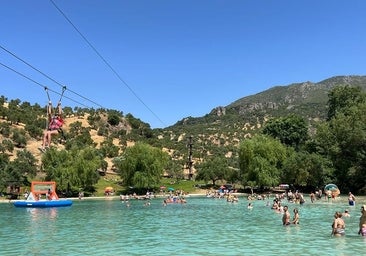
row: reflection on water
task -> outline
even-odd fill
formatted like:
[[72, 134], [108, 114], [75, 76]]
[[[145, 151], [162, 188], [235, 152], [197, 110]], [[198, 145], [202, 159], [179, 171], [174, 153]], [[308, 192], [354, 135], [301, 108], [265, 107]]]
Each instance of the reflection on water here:
[[36, 222], [41, 219], [46, 218], [51, 221], [56, 219], [57, 217], [57, 212], [58, 208], [25, 208], [28, 213], [29, 211], [29, 216], [31, 217], [32, 221], [34, 221]]
[[[300, 225], [282, 226], [281, 221], [282, 215], [271, 210], [265, 201], [253, 201], [254, 209], [247, 209], [248, 201], [241, 196], [239, 203], [228, 203], [224, 200], [209, 198], [196, 198], [190, 197], [187, 204], [172, 204], [162, 207], [162, 199], [154, 199], [148, 207], [143, 200], [131, 201], [130, 208], [118, 200], [85, 200], [75, 201], [71, 207], [51, 208], [16, 208], [10, 204], [0, 204], [1, 217], [0, 222], [0, 247], [3, 255], [144, 255], [159, 255], [163, 254], [178, 255], [268, 255], [281, 254], [316, 255], [348, 255], [364, 253], [366, 240], [357, 235], [360, 212], [358, 207], [348, 207], [346, 200], [329, 203], [320, 200], [313, 204], [309, 201], [302, 206], [288, 203], [290, 214], [296, 206], [300, 213]], [[346, 219], [346, 237], [331, 238], [331, 224], [335, 210], [342, 211], [346, 208], [350, 209], [351, 217]]]

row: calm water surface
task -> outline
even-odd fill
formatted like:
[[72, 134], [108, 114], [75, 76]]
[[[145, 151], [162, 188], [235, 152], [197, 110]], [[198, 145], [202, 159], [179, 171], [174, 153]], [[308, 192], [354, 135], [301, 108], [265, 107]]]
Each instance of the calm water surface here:
[[[266, 201], [253, 201], [254, 207], [250, 211], [247, 207], [248, 202], [243, 196], [238, 203], [229, 203], [222, 199], [190, 197], [186, 205], [174, 204], [162, 207], [162, 199], [153, 199], [150, 206], [144, 206], [144, 201], [139, 200], [131, 201], [131, 208], [118, 200], [87, 200], [75, 201], [71, 207], [42, 209], [32, 208], [17, 208], [8, 203], [0, 203], [0, 255], [164, 255], [273, 255], [277, 254], [308, 255], [363, 255], [366, 250], [366, 239], [357, 235], [361, 204], [366, 204], [366, 199], [359, 200], [355, 207], [348, 207], [346, 198], [330, 203], [320, 200], [312, 204], [309, 199], [304, 205], [288, 204], [292, 219], [294, 207], [298, 207], [300, 212], [300, 225], [283, 227], [281, 223], [281, 214], [275, 212], [265, 205]], [[350, 209], [351, 217], [346, 219], [346, 236], [339, 238], [330, 237], [333, 215], [336, 210], [343, 212], [346, 208]]]

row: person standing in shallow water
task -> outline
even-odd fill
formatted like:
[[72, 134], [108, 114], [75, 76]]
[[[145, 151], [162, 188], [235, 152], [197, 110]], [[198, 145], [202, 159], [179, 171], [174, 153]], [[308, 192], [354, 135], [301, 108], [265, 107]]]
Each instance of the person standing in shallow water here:
[[355, 205], [355, 201], [356, 199], [354, 195], [350, 192], [349, 191], [348, 201], [350, 206], [354, 206]]
[[343, 219], [340, 217], [342, 217], [342, 213], [338, 212], [335, 212], [334, 216], [334, 220], [332, 226], [332, 231], [331, 235], [334, 236], [344, 236], [345, 234], [345, 223]]
[[299, 212], [297, 208], [296, 208], [293, 210], [294, 214], [294, 215], [292, 223], [295, 224], [299, 224], [299, 220], [300, 216], [299, 218]]
[[288, 210], [288, 206], [287, 205], [283, 207], [283, 209], [284, 213], [283, 211], [282, 221], [283, 225], [290, 225], [290, 218], [291, 218], [290, 214]]
[[363, 205], [361, 208], [361, 214], [359, 224], [359, 229], [358, 234], [361, 234], [362, 236], [366, 236], [366, 228], [363, 226], [366, 225], [366, 205]]

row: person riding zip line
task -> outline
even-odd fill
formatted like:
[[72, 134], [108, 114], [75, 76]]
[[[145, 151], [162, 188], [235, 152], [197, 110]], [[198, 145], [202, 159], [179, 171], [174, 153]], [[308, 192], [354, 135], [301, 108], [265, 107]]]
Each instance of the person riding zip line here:
[[55, 114], [51, 113], [53, 112], [52, 102], [50, 100], [49, 103], [47, 107], [48, 123], [47, 129], [43, 131], [43, 137], [42, 146], [38, 149], [43, 152], [50, 147], [51, 143], [52, 135], [55, 134], [61, 133], [63, 136], [63, 132], [62, 127], [64, 123], [64, 121], [62, 118], [62, 111], [61, 102], [58, 102], [57, 108], [56, 109]]

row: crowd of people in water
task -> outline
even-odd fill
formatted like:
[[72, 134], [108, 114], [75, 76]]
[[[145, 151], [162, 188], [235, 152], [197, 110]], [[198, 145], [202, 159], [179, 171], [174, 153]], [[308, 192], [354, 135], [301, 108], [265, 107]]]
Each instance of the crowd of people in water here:
[[[336, 211], [334, 215], [334, 219], [331, 227], [332, 227], [331, 235], [336, 237], [343, 236], [347, 233], [345, 231], [346, 227], [345, 218], [350, 217], [349, 211], [346, 209], [343, 213], [339, 211]], [[361, 209], [361, 215], [359, 221], [359, 227], [358, 234], [364, 236], [366, 236], [366, 205], [362, 205], [360, 211]], [[356, 197], [351, 193], [353, 192], [349, 192], [348, 197], [348, 202], [349, 206], [355, 206], [356, 201]]]
[[[277, 196], [273, 201], [272, 209], [279, 212], [283, 214], [282, 217], [282, 224], [285, 226], [292, 224], [299, 224], [300, 215], [297, 207], [293, 209], [293, 218], [291, 221], [291, 215], [288, 209], [288, 205], [281, 206], [282, 199], [287, 199], [288, 202], [293, 202], [301, 204], [305, 203], [305, 200], [302, 194], [297, 191], [293, 193], [289, 190], [287, 193], [283, 193], [282, 196]], [[344, 236], [346, 234], [345, 230], [346, 226], [344, 218], [350, 217], [349, 211], [347, 208], [344, 212], [336, 211], [334, 217], [331, 227], [331, 235], [336, 237], [340, 236]], [[358, 234], [366, 237], [366, 204], [361, 207], [361, 216], [359, 222], [359, 229]], [[321, 199], [323, 194], [321, 190], [310, 194], [311, 203], [313, 203], [317, 200]], [[330, 191], [326, 191], [324, 194], [324, 198], [329, 202], [331, 200], [336, 200], [336, 196]], [[355, 206], [356, 198], [350, 191], [348, 197], [348, 202], [349, 206]]]
[[[183, 204], [187, 203], [186, 197], [188, 194], [182, 190], [178, 190], [176, 191], [168, 191], [166, 194], [164, 191], [164, 197], [162, 205], [166, 206], [169, 204]], [[130, 207], [131, 206], [130, 199], [143, 200], [144, 200], [144, 206], [150, 206], [151, 204], [151, 199], [156, 198], [156, 195], [151, 192], [147, 191], [145, 195], [141, 196], [140, 196], [135, 193], [131, 195], [125, 194], [127, 195], [120, 195], [120, 200], [124, 203], [126, 203], [126, 207]]]
[[[263, 194], [251, 194], [246, 197], [249, 202], [247, 206], [248, 209], [253, 209], [254, 207], [252, 200], [266, 200], [266, 206], [270, 206], [275, 212], [282, 214], [282, 225], [287, 226], [292, 224], [295, 225], [300, 225], [300, 215], [298, 207], [295, 207], [292, 211], [293, 215], [290, 213], [288, 205], [282, 203], [292, 203], [296, 205], [301, 205], [305, 203], [304, 195], [298, 191], [293, 192], [289, 190], [285, 192], [273, 194], [269, 193]], [[335, 212], [333, 221], [331, 227], [331, 235], [336, 237], [345, 235], [346, 224], [344, 218], [351, 217], [348, 208], [342, 212], [339, 211]], [[230, 191], [219, 190], [215, 191], [209, 190], [206, 193], [206, 197], [217, 198], [225, 198], [227, 202], [234, 203], [239, 202], [239, 197]], [[309, 194], [310, 202], [313, 203], [317, 200], [324, 198], [325, 201], [330, 202], [337, 200], [337, 195], [330, 191], [326, 191], [319, 190]], [[359, 227], [358, 234], [366, 237], [366, 205], [361, 205], [361, 214], [359, 222]], [[356, 198], [350, 191], [348, 197], [348, 202], [349, 206], [355, 206]], [[272, 198], [274, 197], [272, 204], [270, 202], [270, 198]]]
[[[283, 214], [282, 217], [282, 224], [285, 226], [292, 224], [298, 225], [300, 217], [298, 208], [293, 209], [293, 218], [291, 221], [291, 215], [286, 204], [283, 207], [281, 203], [284, 198], [289, 202], [293, 202], [301, 204], [305, 203], [305, 200], [302, 194], [297, 191], [293, 194], [291, 190], [277, 197], [273, 200], [272, 209], [279, 212]], [[336, 211], [334, 214], [334, 218], [331, 227], [331, 235], [336, 237], [343, 236], [347, 233], [345, 232], [346, 224], [344, 218], [350, 217], [349, 211], [347, 208], [344, 212]], [[361, 216], [359, 222], [359, 229], [358, 234], [366, 237], [366, 205], [361, 205]], [[317, 200], [321, 199], [323, 194], [321, 190], [310, 194], [311, 203], [313, 203]], [[326, 191], [324, 194], [324, 198], [329, 202], [331, 200], [336, 200], [336, 196], [330, 191]], [[349, 206], [355, 206], [356, 198], [350, 191], [348, 197], [348, 202]]]
[[[298, 191], [293, 192], [290, 190], [282, 193], [251, 194], [247, 195], [246, 199], [248, 202], [247, 209], [253, 209], [254, 207], [253, 200], [262, 200], [266, 202], [265, 204], [277, 213], [282, 214], [282, 226], [296, 225], [300, 225], [300, 216], [299, 207], [294, 207], [291, 212], [287, 204], [288, 203], [300, 206], [306, 202], [303, 194]], [[334, 214], [334, 218], [331, 227], [331, 235], [336, 237], [341, 236], [345, 236], [346, 224], [345, 218], [350, 217], [349, 209], [343, 211], [345, 212], [337, 211]], [[239, 195], [233, 191], [225, 190], [206, 190], [206, 198], [224, 199], [229, 203], [239, 203]], [[166, 206], [169, 204], [187, 204], [186, 196], [190, 196], [182, 190], [178, 190], [176, 191], [171, 191], [163, 194], [163, 200], [162, 205]], [[130, 199], [144, 200], [144, 206], [151, 206], [151, 199], [157, 196], [148, 191], [145, 196], [139, 196], [135, 194], [129, 195], [120, 195], [120, 200], [124, 203], [126, 203], [126, 207], [131, 207]], [[309, 194], [311, 204], [320, 199], [321, 200], [324, 196], [324, 200], [330, 202], [330, 200], [337, 200], [336, 196], [333, 195], [327, 191], [318, 190]], [[361, 214], [359, 222], [359, 227], [358, 234], [366, 237], [366, 205], [361, 205]], [[348, 197], [348, 202], [349, 206], [355, 206], [356, 198], [350, 191]]]

